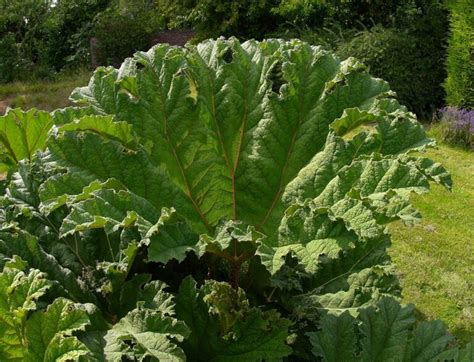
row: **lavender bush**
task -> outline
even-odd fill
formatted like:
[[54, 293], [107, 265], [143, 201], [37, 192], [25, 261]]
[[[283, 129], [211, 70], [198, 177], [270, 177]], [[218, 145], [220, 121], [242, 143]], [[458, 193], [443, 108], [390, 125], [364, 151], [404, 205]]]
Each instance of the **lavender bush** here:
[[451, 107], [445, 107], [439, 110], [438, 115], [440, 123], [440, 136], [444, 142], [474, 149], [474, 110], [470, 110], [449, 106]]

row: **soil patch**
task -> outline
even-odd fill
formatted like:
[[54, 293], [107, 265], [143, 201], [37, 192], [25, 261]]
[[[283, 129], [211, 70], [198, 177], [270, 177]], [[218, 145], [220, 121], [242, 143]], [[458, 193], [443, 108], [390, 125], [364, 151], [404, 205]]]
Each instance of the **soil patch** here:
[[13, 99], [12, 97], [8, 97], [10, 98], [0, 99], [0, 115], [4, 115], [7, 108], [10, 106], [11, 102]]

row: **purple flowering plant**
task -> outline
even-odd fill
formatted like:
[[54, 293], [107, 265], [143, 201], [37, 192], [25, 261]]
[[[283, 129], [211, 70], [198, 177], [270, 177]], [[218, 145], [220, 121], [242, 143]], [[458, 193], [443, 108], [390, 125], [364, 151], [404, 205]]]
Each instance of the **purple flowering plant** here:
[[448, 107], [441, 108], [438, 113], [438, 117], [442, 127], [441, 137], [445, 142], [458, 145], [469, 148], [474, 149], [474, 110], [463, 109], [451, 106], [446, 106]]

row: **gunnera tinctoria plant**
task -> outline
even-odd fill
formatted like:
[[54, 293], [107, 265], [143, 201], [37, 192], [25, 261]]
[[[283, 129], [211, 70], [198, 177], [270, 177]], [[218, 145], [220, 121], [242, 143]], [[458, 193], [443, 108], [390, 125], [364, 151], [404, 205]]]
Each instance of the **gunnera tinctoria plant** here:
[[412, 153], [433, 144], [413, 115], [395, 100], [386, 82], [371, 77], [360, 63], [352, 59], [341, 61], [332, 54], [299, 41], [268, 40], [260, 42], [221, 39], [183, 48], [160, 45], [126, 60], [119, 69], [98, 68], [87, 87], [76, 89], [70, 97], [78, 106], [51, 112], [12, 110], [0, 119], [3, 160], [9, 169], [1, 208], [0, 257], [3, 271], [0, 275], [0, 354], [4, 360], [152, 361], [156, 360], [257, 361], [265, 360], [394, 361], [466, 359], [473, 347], [447, 349], [451, 339], [440, 321], [416, 322], [413, 307], [398, 303], [400, 289], [386, 250], [391, 241], [385, 226], [394, 219], [414, 224], [420, 215], [409, 203], [409, 193], [428, 191], [430, 181], [451, 187], [450, 175], [437, 163]]

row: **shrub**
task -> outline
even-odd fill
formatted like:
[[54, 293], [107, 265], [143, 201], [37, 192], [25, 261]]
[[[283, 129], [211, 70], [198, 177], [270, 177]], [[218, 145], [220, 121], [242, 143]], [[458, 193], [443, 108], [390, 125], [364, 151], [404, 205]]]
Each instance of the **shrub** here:
[[447, 62], [447, 68], [448, 76], [445, 84], [446, 94], [446, 100], [449, 105], [474, 109], [474, 7], [471, 0], [457, 0], [451, 2], [450, 29], [450, 33]]
[[142, 0], [130, 0], [126, 2], [120, 2], [120, 5], [112, 6], [98, 15], [95, 20], [94, 29], [93, 33], [98, 40], [99, 52], [99, 62], [104, 65], [118, 65], [127, 57], [131, 56], [134, 52], [148, 48], [152, 34], [164, 26], [164, 20], [160, 15], [158, 9], [153, 2]]
[[446, 74], [443, 66], [444, 58], [444, 49], [443, 44], [445, 36], [445, 31], [442, 18], [436, 19], [433, 14], [430, 20], [425, 20], [425, 24], [421, 25], [421, 19], [416, 29], [385, 28], [378, 26], [362, 31], [347, 42], [340, 45], [337, 52], [342, 57], [355, 56], [367, 65], [373, 75], [384, 78], [388, 81], [402, 103], [406, 104], [409, 109], [421, 116], [428, 118], [435, 109], [442, 105], [444, 94], [442, 86]]
[[[282, 29], [276, 34], [286, 38], [299, 38], [316, 45], [321, 45], [336, 52], [343, 58], [355, 56], [369, 66], [371, 73], [388, 81], [402, 103], [423, 118], [430, 119], [434, 111], [443, 105], [444, 93], [442, 85], [447, 74], [444, 68], [446, 39], [448, 25], [446, 11], [439, 1], [408, 1], [406, 2], [349, 2], [332, 7], [326, 4], [328, 13], [340, 14], [325, 18], [323, 26], [309, 26], [302, 21], [288, 28]], [[303, 1], [289, 2], [291, 4], [308, 4]], [[352, 21], [342, 20], [352, 13]], [[372, 24], [368, 19], [374, 19]]]
[[[4, 156], [15, 172], [2, 200], [2, 225], [0, 229], [0, 290], [5, 294], [1, 304], [0, 353], [7, 358], [73, 359], [226, 360], [256, 361], [285, 358], [339, 360], [466, 359], [471, 350], [447, 349], [451, 339], [439, 321], [416, 323], [413, 307], [398, 304], [399, 286], [386, 250], [391, 242], [385, 224], [400, 219], [409, 224], [417, 221], [420, 215], [409, 203], [409, 192], [427, 192], [431, 181], [451, 188], [450, 176], [441, 165], [409, 153], [432, 145], [413, 115], [396, 101], [386, 82], [369, 76], [362, 65], [353, 59], [342, 62], [331, 53], [298, 41], [250, 41], [242, 44], [235, 39], [204, 42], [188, 49], [159, 45], [126, 61], [120, 69], [98, 68], [88, 86], [74, 90], [71, 98], [83, 107], [71, 107], [51, 113], [14, 110], [0, 118]], [[373, 124], [372, 132], [356, 130], [366, 123]]]
[[76, 67], [82, 65], [90, 65], [90, 40], [94, 18], [101, 12], [105, 10], [109, 2], [108, 0], [61, 0], [56, 3], [54, 7], [50, 8], [48, 16], [42, 27], [40, 38], [43, 44], [41, 52], [41, 62], [48, 65], [58, 72], [67, 66], [72, 67]]
[[192, 10], [196, 5], [196, 0], [156, 0], [155, 3], [158, 10], [161, 16], [163, 17], [166, 29], [178, 29], [183, 28], [188, 29], [193, 27], [190, 22], [189, 15]]
[[47, 2], [31, 0], [0, 1], [0, 80], [7, 82], [15, 79], [24, 80], [43, 72], [48, 68], [48, 65], [42, 64], [40, 51], [43, 45], [40, 39], [41, 30], [48, 13], [48, 6]]
[[[346, 1], [335, 1], [327, 7], [331, 10], [330, 16], [348, 28], [355, 27], [370, 27], [374, 25], [380, 25], [386, 27], [397, 27], [401, 28], [417, 26], [416, 22], [420, 20], [420, 15], [424, 14], [434, 6], [440, 5], [441, 1], [437, 0], [377, 0], [367, 1], [350, 0]], [[433, 14], [434, 18], [440, 14]]]
[[199, 38], [203, 39], [208, 38], [216, 38], [220, 36], [235, 36], [242, 39], [247, 39], [252, 38], [259, 39], [263, 39], [267, 33], [275, 30], [278, 24], [277, 19], [271, 11], [273, 7], [277, 5], [280, 0], [241, 0], [237, 1], [217, 0], [197, 0], [194, 6], [188, 16], [188, 20], [191, 25], [198, 33]]
[[436, 127], [437, 128], [436, 132], [438, 137], [443, 141], [450, 144], [464, 147], [470, 149], [474, 149], [474, 110], [461, 109], [454, 107], [445, 107], [440, 110], [438, 115], [439, 123]]
[[283, 0], [270, 11], [279, 16], [283, 23], [279, 27], [285, 29], [290, 25], [293, 26], [302, 27], [319, 28], [323, 26], [328, 16], [328, 8], [327, 4], [320, 1], [294, 0]]
[[0, 40], [0, 83], [10, 82], [15, 79], [17, 73], [22, 71], [21, 63], [21, 59], [18, 53], [18, 49], [14, 34], [9, 33], [2, 36]]
[[69, 64], [76, 66], [89, 61], [89, 42], [91, 22], [95, 15], [106, 6], [108, 0], [59, 0], [53, 7], [51, 1], [24, 0], [13, 0], [0, 2], [0, 82], [9, 82], [13, 80], [29, 80], [37, 78], [49, 78]]

